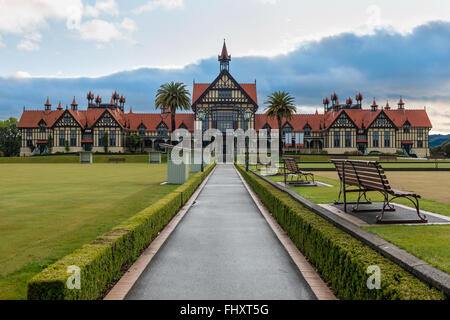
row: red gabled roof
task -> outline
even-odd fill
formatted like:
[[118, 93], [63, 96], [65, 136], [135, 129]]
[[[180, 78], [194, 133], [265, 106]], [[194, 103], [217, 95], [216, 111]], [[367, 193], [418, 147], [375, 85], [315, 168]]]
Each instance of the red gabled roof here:
[[431, 122], [427, 114], [426, 110], [407, 110], [403, 109], [399, 110], [385, 110], [386, 115], [388, 116], [397, 127], [402, 127], [407, 120], [408, 120], [412, 127], [423, 127], [432, 128]]
[[[197, 101], [205, 91], [209, 88], [211, 84], [207, 83], [196, 83], [195, 85], [194, 83], [192, 104], [195, 104]], [[256, 84], [252, 83], [248, 84], [243, 83], [245, 84], [239, 84], [241, 87], [246, 93], [256, 104], [258, 103], [257, 98], [257, 93]]]
[[55, 122], [61, 116], [64, 111], [62, 110], [45, 111], [43, 110], [27, 110], [23, 112], [18, 125], [19, 128], [35, 128], [39, 127], [39, 122], [43, 119], [45, 122], [47, 127], [52, 127]]
[[[124, 115], [127, 120], [127, 124], [129, 124], [129, 129], [133, 131], [137, 131], [140, 125], [143, 124], [147, 131], [156, 131], [158, 126], [162, 121], [166, 125], [169, 131], [172, 131], [171, 124], [171, 119], [170, 115], [166, 116], [163, 119], [160, 114], [145, 114], [129, 113]], [[175, 115], [175, 125], [177, 130], [183, 123], [185, 125], [188, 131], [194, 131], [194, 114], [180, 114]]]
[[[293, 127], [294, 131], [303, 131], [304, 127], [308, 124], [311, 128], [312, 131], [321, 131], [321, 124], [323, 120], [324, 115], [318, 114], [294, 114], [291, 119], [287, 121], [283, 118], [282, 125], [283, 126], [288, 122]], [[267, 122], [272, 129], [278, 129], [278, 124], [276, 118], [272, 119], [264, 114], [255, 114], [255, 126], [256, 130], [263, 129]]]

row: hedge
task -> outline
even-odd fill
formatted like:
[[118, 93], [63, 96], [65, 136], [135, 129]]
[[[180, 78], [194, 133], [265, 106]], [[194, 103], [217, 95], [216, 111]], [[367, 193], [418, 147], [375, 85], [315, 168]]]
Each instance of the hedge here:
[[[324, 219], [306, 208], [287, 194], [277, 189], [252, 173], [246, 171], [240, 166], [236, 166], [242, 175], [299, 249], [314, 266], [328, 284], [339, 299], [366, 300], [435, 300], [446, 299], [442, 293], [424, 283], [391, 261], [358, 240], [334, 226]], [[366, 282], [369, 276], [366, 272], [367, 266], [376, 265], [381, 268], [381, 289], [368, 290]]]
[[[196, 173], [187, 182], [159, 200], [155, 203], [114, 228], [109, 232], [99, 237], [91, 243], [84, 246], [54, 263], [32, 278], [28, 283], [28, 300], [89, 300], [98, 299], [112, 283], [122, 275], [124, 267], [128, 266], [136, 260], [142, 252], [186, 202], [204, 179], [210, 173], [214, 166], [213, 164], [206, 168], [203, 173]], [[81, 290], [67, 288], [66, 283], [71, 274], [67, 272], [67, 268], [74, 265], [81, 269]]]

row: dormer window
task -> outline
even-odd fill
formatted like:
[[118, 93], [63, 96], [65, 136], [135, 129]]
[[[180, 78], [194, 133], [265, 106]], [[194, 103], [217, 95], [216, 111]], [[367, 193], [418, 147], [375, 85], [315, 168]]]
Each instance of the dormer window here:
[[269, 136], [270, 138], [271, 133], [271, 129], [270, 125], [266, 123], [263, 128], [264, 129], [266, 130], [268, 138]]
[[146, 128], [145, 126], [141, 124], [138, 129], [139, 135], [141, 136], [145, 136]]
[[410, 126], [409, 124], [405, 124], [403, 127], [403, 131], [405, 134], [409, 134], [410, 132]]
[[187, 128], [185, 124], [183, 122], [179, 127], [179, 129], [186, 129], [187, 131]]
[[304, 127], [304, 132], [305, 136], [311, 136], [311, 127], [308, 125]]
[[162, 123], [158, 126], [157, 131], [157, 135], [160, 136], [168, 136], [168, 131], [167, 126], [163, 123]]
[[42, 120], [39, 124], [40, 132], [45, 132], [46, 130], [46, 125], [44, 121]]

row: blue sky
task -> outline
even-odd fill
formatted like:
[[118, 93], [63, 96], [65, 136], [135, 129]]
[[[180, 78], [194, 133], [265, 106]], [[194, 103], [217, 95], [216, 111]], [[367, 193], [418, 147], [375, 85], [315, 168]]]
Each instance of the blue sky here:
[[253, 82], [256, 78], [261, 109], [266, 95], [275, 90], [286, 89], [295, 96], [299, 112], [305, 113], [320, 110], [322, 97], [336, 90], [342, 100], [361, 91], [368, 106], [375, 96], [380, 104], [395, 104], [401, 94], [412, 108], [427, 108], [436, 132], [450, 132], [450, 1], [440, 0], [419, 1], [415, 0], [377, 1], [355, 0], [334, 1], [266, 0], [161, 0], [139, 1], [103, 0], [94, 1], [68, 0], [0, 0], [0, 118], [19, 116], [24, 105], [32, 109], [40, 108], [48, 95], [55, 106], [60, 99], [64, 105], [69, 104], [75, 94], [81, 105], [85, 105], [85, 92], [91, 90], [109, 100], [112, 90], [118, 90], [127, 97], [127, 103], [136, 112], [152, 112], [155, 92], [160, 84], [172, 80], [183, 81], [192, 87], [193, 78], [198, 82], [210, 82], [218, 73], [217, 57], [225, 37], [232, 57], [231, 71], [238, 81]]

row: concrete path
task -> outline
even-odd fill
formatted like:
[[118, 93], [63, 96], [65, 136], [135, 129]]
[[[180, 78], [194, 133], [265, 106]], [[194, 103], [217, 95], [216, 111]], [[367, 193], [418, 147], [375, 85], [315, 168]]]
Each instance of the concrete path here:
[[189, 211], [156, 255], [128, 294], [126, 299], [208, 299], [236, 299], [241, 300], [265, 299], [269, 300], [276, 299], [298, 300], [316, 299], [314, 294], [282, 245], [258, 210], [232, 165], [218, 165], [216, 169], [197, 199], [196, 203]]

